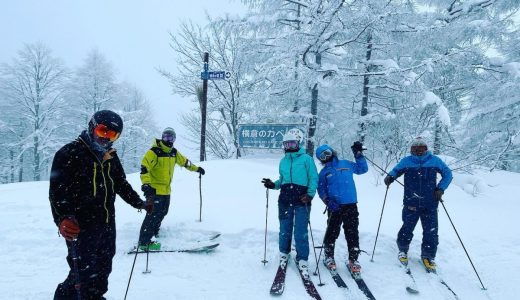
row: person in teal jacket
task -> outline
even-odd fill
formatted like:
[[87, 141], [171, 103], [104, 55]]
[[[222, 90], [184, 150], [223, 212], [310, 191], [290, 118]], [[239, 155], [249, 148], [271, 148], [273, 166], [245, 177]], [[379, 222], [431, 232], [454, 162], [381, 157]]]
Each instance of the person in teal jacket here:
[[279, 238], [280, 263], [282, 266], [287, 263], [291, 247], [291, 242], [294, 228], [294, 235], [296, 251], [296, 260], [298, 263], [298, 267], [304, 276], [308, 276], [308, 262], [309, 251], [308, 230], [307, 228], [309, 221], [311, 205], [311, 201], [315, 195], [318, 181], [318, 173], [313, 158], [306, 153], [304, 148], [300, 146], [302, 139], [302, 134], [300, 130], [296, 129], [291, 129], [284, 136], [283, 141], [283, 145], [285, 153], [279, 164], [279, 179], [274, 182], [267, 178], [263, 178], [262, 182], [266, 188], [280, 190], [278, 201], [280, 227]]

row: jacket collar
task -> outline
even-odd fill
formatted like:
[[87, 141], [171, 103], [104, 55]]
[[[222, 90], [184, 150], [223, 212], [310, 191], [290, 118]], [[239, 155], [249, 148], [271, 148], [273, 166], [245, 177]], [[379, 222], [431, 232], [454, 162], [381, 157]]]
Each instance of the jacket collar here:
[[152, 147], [158, 148], [162, 150], [162, 151], [166, 153], [170, 153], [173, 149], [173, 147], [169, 147], [164, 144], [160, 139], [155, 139], [153, 144]]
[[422, 164], [431, 159], [433, 155], [432, 154], [430, 151], [427, 151], [426, 153], [421, 156], [418, 156], [414, 154], [411, 154], [411, 158], [414, 163]]

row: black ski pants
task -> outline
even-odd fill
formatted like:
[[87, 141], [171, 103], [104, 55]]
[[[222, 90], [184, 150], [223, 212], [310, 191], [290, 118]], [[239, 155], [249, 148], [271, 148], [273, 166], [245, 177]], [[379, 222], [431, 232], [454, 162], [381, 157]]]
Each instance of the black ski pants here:
[[81, 230], [76, 242], [65, 241], [68, 249], [67, 261], [69, 265], [70, 270], [66, 280], [58, 285], [54, 296], [54, 300], [64, 300], [77, 299], [77, 292], [75, 288], [75, 274], [73, 260], [73, 248], [75, 244], [79, 272], [81, 300], [97, 300], [106, 299], [102, 296], [108, 291], [108, 278], [112, 270], [112, 260], [115, 253], [115, 248], [116, 232], [114, 219], [111, 219], [107, 225], [104, 220], [100, 220], [100, 224], [89, 224], [91, 225], [80, 224]]
[[328, 212], [328, 224], [324, 239], [325, 257], [334, 257], [334, 253], [335, 243], [340, 233], [342, 223], [345, 236], [347, 243], [350, 260], [357, 260], [359, 253], [359, 234], [358, 230], [359, 222], [359, 215], [357, 207], [357, 204], [344, 204], [335, 212]]
[[156, 195], [154, 198], [154, 208], [152, 214], [147, 214], [144, 219], [141, 227], [139, 241], [139, 245], [147, 245], [150, 241], [153, 236], [158, 234], [161, 224], [164, 218], [167, 214], [169, 210], [170, 202], [170, 195]]

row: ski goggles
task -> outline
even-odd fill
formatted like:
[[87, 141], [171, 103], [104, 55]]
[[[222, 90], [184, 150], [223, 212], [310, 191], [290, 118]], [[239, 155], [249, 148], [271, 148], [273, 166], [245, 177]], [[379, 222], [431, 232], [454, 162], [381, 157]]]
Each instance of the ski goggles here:
[[333, 156], [333, 151], [330, 149], [326, 149], [319, 154], [318, 159], [321, 161], [325, 161], [329, 159], [329, 158]]
[[163, 134], [162, 136], [162, 140], [165, 142], [173, 142], [171, 143], [175, 142], [176, 138], [173, 134]]
[[108, 139], [112, 142], [113, 142], [119, 138], [120, 134], [120, 133], [114, 130], [109, 129], [106, 125], [102, 124], [98, 124], [94, 129], [94, 134], [98, 137]]
[[284, 141], [283, 144], [284, 149], [287, 150], [295, 150], [299, 148], [299, 142], [297, 141]]

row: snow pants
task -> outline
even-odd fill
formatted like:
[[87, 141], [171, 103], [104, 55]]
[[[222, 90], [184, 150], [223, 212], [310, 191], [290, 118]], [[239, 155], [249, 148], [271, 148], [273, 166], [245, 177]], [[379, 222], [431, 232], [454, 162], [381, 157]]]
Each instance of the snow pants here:
[[169, 210], [170, 202], [170, 195], [156, 195], [154, 198], [154, 208], [152, 214], [147, 214], [144, 219], [141, 227], [139, 239], [139, 245], [146, 245], [150, 242], [152, 237], [158, 234], [161, 224], [164, 218], [167, 214]]
[[419, 219], [421, 220], [423, 235], [421, 251], [421, 257], [425, 257], [431, 259], [435, 259], [439, 239], [438, 236], [438, 213], [437, 208], [429, 208], [409, 206], [404, 206], [402, 212], [403, 225], [398, 233], [397, 240], [397, 244], [399, 251], [408, 252], [410, 243], [412, 241], [414, 229]]
[[308, 260], [309, 252], [308, 227], [311, 205], [292, 205], [294, 204], [285, 205], [280, 202], [278, 206], [279, 210], [280, 231], [279, 232], [279, 252], [288, 254], [291, 250], [291, 242], [294, 228], [294, 236], [296, 252], [296, 260]]
[[357, 204], [348, 204], [340, 205], [339, 210], [328, 214], [328, 224], [324, 239], [324, 247], [325, 257], [334, 257], [334, 253], [335, 243], [340, 234], [341, 229], [341, 225], [343, 225], [344, 233], [348, 247], [349, 260], [357, 260], [359, 253], [359, 234], [358, 230], [359, 222], [359, 216]]
[[[78, 264], [80, 285], [81, 299], [86, 300], [97, 300], [106, 299], [102, 296], [108, 291], [108, 278], [112, 270], [112, 260], [115, 253], [115, 247], [116, 233], [114, 219], [107, 224], [102, 219], [102, 223], [88, 225], [80, 224], [81, 231], [75, 244], [76, 254], [79, 258], [77, 262]], [[68, 249], [67, 261], [69, 265], [70, 270], [66, 280], [58, 285], [55, 292], [54, 300], [64, 300], [77, 299], [77, 292], [75, 288], [75, 275], [73, 259], [73, 242], [66, 241], [66, 245]]]

